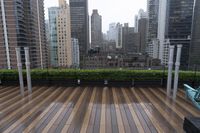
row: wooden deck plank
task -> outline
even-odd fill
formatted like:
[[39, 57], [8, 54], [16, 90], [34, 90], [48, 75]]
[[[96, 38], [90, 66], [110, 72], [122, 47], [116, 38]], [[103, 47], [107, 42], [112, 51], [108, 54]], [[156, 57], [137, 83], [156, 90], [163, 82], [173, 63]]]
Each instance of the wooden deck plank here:
[[101, 94], [101, 92], [99, 88], [97, 88], [96, 97], [95, 97], [93, 105], [92, 110], [90, 117], [88, 126], [87, 131], [89, 133], [93, 133], [94, 131], [95, 120], [97, 111], [97, 108], [98, 100]]
[[176, 101], [174, 101], [166, 96], [166, 90], [159, 88], [118, 88], [110, 87], [112, 88], [104, 87], [63, 87], [53, 86], [49, 88], [45, 87], [34, 86], [33, 93], [29, 95], [26, 90], [25, 97], [21, 97], [19, 93], [19, 87], [12, 86], [10, 87], [0, 87], [0, 132], [16, 132], [25, 133], [40, 132], [47, 133], [62, 132], [77, 133], [75, 132], [88, 133], [126, 133], [145, 133], [168, 132], [183, 132], [183, 120], [185, 116], [200, 116], [200, 111], [195, 108], [191, 102], [184, 97], [183, 91], [179, 90]]
[[[185, 100], [181, 98], [178, 96], [177, 97], [175, 101], [178, 105], [188, 112], [188, 114], [191, 113], [190, 116], [191, 114], [197, 117], [200, 117], [199, 109], [198, 111], [196, 108], [192, 108], [195, 106], [190, 103], [186, 102], [188, 100]], [[165, 91], [162, 89], [158, 89], [164, 94], [165, 94]]]
[[4, 90], [6, 91], [1, 92], [0, 95], [0, 99], [2, 99], [8, 95], [13, 93], [16, 92], [20, 92], [18, 88], [19, 87], [16, 87], [12, 88], [8, 88]]
[[[162, 93], [163, 92], [159, 89], [156, 90], [157, 94], [158, 95], [159, 94], [159, 97], [164, 101], [165, 101], [166, 105], [168, 105], [169, 109], [171, 107], [174, 112], [176, 112], [184, 121], [185, 116], [192, 116], [192, 114], [186, 110], [186, 109], [181, 107], [180, 105], [175, 102], [177, 101], [174, 101], [170, 98], [166, 97], [166, 94], [164, 93]], [[155, 94], [155, 89], [150, 89], [154, 91]], [[159, 93], [158, 92], [159, 92], [161, 93]]]
[[11, 104], [7, 106], [1, 110], [2, 114], [1, 113], [0, 117], [2, 120], [4, 116], [5, 117], [12, 113], [13, 112], [15, 112], [20, 108], [27, 104], [29, 104], [27, 103], [31, 100], [33, 100], [38, 97], [39, 94], [44, 93], [46, 92], [44, 91], [48, 91], [50, 94], [50, 90], [49, 89], [43, 90], [45, 88], [41, 87], [43, 88], [40, 88], [32, 93], [31, 95], [26, 95], [28, 96], [23, 97], [18, 101], [13, 101], [13, 104]]
[[139, 106], [140, 106], [139, 103], [136, 98], [132, 93], [131, 89], [127, 89], [126, 87], [125, 91], [129, 98], [131, 102], [131, 104], [135, 111], [138, 117], [143, 128], [145, 133], [151, 133], [150, 129], [146, 121], [143, 116], [141, 109]]
[[[72, 112], [79, 99], [81, 95], [85, 89], [86, 88], [81, 88], [79, 87], [75, 89], [77, 89], [77, 90], [72, 98], [70, 99], [68, 104], [66, 104], [66, 106], [64, 110], [55, 122], [54, 125], [53, 129], [51, 130], [54, 132], [58, 132], [60, 133], [65, 125], [70, 116], [70, 115]], [[70, 126], [69, 124], [68, 126]]]
[[150, 103], [145, 103], [148, 101], [142, 101], [142, 99], [138, 96], [140, 95], [139, 92], [137, 94], [136, 92], [138, 89], [131, 88], [132, 92], [137, 99], [137, 100], [140, 104], [141, 112], [143, 112], [143, 116], [147, 123], [148, 123], [148, 127], [150, 128], [151, 132], [157, 133], [155, 132], [161, 132], [161, 128], [159, 127], [158, 123], [155, 118], [154, 118], [150, 112], [146, 107], [145, 105]]
[[121, 113], [118, 100], [117, 97], [116, 91], [115, 88], [112, 88], [114, 102], [116, 113], [117, 119], [118, 129], [120, 133], [125, 133], [125, 129], [124, 124], [123, 122]]
[[[54, 94], [52, 97], [50, 97], [51, 95], [47, 97], [43, 100], [42, 100], [28, 112], [25, 114], [19, 119], [9, 127], [9, 129], [4, 132], [23, 132], [26, 127], [31, 124], [34, 119], [40, 114], [42, 113], [41, 109], [46, 107], [44, 106], [49, 106], [44, 104], [51, 104], [51, 102], [55, 100], [55, 102], [58, 102], [66, 92], [66, 89], [65, 91], [61, 91], [60, 95], [57, 97], [56, 98]], [[59, 90], [61, 88], [55, 88]], [[21, 124], [22, 123], [24, 124]]]
[[87, 132], [87, 128], [89, 124], [90, 117], [91, 115], [92, 109], [94, 102], [96, 94], [96, 89], [97, 91], [96, 86], [93, 91], [93, 93], [91, 99], [89, 103], [88, 110], [87, 108], [86, 115], [85, 114], [84, 119], [82, 127], [80, 131], [80, 133], [86, 133]]
[[85, 88], [78, 100], [76, 104], [73, 109], [72, 114], [71, 112], [70, 116], [64, 126], [62, 130], [62, 133], [64, 133], [68, 132], [68, 130], [70, 126], [71, 125], [74, 118], [81, 104], [86, 93], [88, 88]]
[[78, 88], [67, 88], [68, 91], [67, 94], [64, 95], [64, 96], [66, 99], [65, 103], [64, 101], [61, 108], [60, 109], [51, 120], [48, 124], [43, 130], [42, 132], [46, 132], [50, 133], [51, 132], [55, 132], [56, 126], [58, 126], [58, 124], [55, 124], [60, 122], [56, 121], [60, 118], [58, 117], [62, 115], [63, 117], [62, 113], [66, 111], [64, 111], [66, 108], [68, 104], [69, 106], [69, 103], [75, 94], [77, 92]]
[[[123, 94], [122, 89], [123, 88], [119, 88], [117, 89], [116, 90], [117, 94], [119, 103], [120, 104], [120, 108], [121, 112], [125, 115], [122, 115], [123, 120], [125, 128], [125, 131], [128, 132], [133, 133], [131, 132], [138, 133], [138, 131], [135, 123], [132, 117], [131, 113], [127, 104], [126, 105], [126, 101]], [[125, 122], [126, 121], [128, 122]]]
[[[2, 121], [1, 119], [0, 122], [0, 131], [4, 129], [5, 131], [5, 127], [7, 129], [6, 127], [9, 127], [11, 125], [21, 117], [34, 106], [36, 106], [39, 101], [50, 94], [55, 95], [55, 93], [51, 93], [52, 91], [51, 89], [47, 89], [47, 91], [45, 91], [38, 96], [34, 99], [31, 101], [26, 103], [25, 101], [22, 105], [22, 106], [10, 114], [5, 116]], [[57, 92], [56, 90], [55, 92]]]
[[0, 96], [4, 96], [5, 93], [11, 92], [15, 90], [17, 90], [18, 86], [9, 86], [7, 87], [3, 86], [0, 90]]
[[103, 89], [102, 100], [102, 104], [101, 102], [102, 106], [101, 114], [100, 127], [100, 133], [106, 133], [106, 91], [108, 89], [104, 87]]
[[[23, 99], [24, 98], [28, 97], [29, 95], [27, 89], [24, 94], [25, 94], [23, 98], [18, 92], [18, 95], [11, 97], [8, 99], [4, 99], [4, 101], [0, 102], [0, 111], [6, 108], [7, 107], [11, 106], [15, 101], [15, 103]], [[33, 87], [33, 93], [37, 92], [39, 89], [36, 90], [36, 87]]]
[[84, 117], [86, 114], [87, 109], [89, 105], [89, 101], [90, 102], [93, 90], [93, 88], [92, 90], [89, 86], [88, 88], [85, 95], [83, 100], [82, 101], [81, 105], [79, 107], [77, 112], [76, 113], [74, 118], [73, 119], [72, 124], [71, 122], [70, 126], [68, 130], [68, 133], [72, 133], [76, 132], [74, 133], [79, 133], [81, 129], [83, 123]]
[[101, 88], [97, 88], [100, 90], [99, 93], [100, 94], [97, 99], [97, 103], [95, 104], [97, 104], [96, 108], [96, 112], [95, 119], [93, 127], [93, 132], [98, 133], [100, 132], [100, 128], [101, 114], [101, 107], [102, 97], [103, 89]]
[[119, 133], [117, 120], [117, 116], [115, 106], [114, 98], [112, 88], [110, 88], [109, 91], [110, 102], [111, 106], [110, 104], [111, 112], [111, 118], [112, 122], [111, 120], [112, 124], [112, 132], [115, 133]]
[[175, 128], [173, 129], [180, 129], [181, 131], [182, 127], [182, 123], [179, 123], [183, 121], [182, 120], [171, 108], [167, 108], [169, 107], [154, 94], [150, 91], [150, 89], [147, 90], [143, 91], [143, 93], [151, 102], [154, 106], [162, 115], [168, 123], [171, 123], [169, 124]]
[[106, 122], [106, 133], [112, 133], [112, 124], [111, 109], [111, 100], [109, 92], [110, 88], [106, 88], [105, 90], [106, 96], [106, 107], [105, 112], [106, 120], [105, 118]]
[[6, 91], [10, 90], [15, 88], [17, 86], [0, 86], [0, 94], [5, 92]]
[[[51, 106], [47, 112], [38, 122], [35, 126], [36, 127], [32, 128], [31, 132], [42, 132], [42, 131], [48, 124], [57, 112], [61, 107], [63, 102], [65, 101], [67, 97], [65, 97], [66, 93], [68, 93], [68, 90], [67, 92], [68, 88], [67, 90], [66, 88], [64, 92], [63, 91], [64, 89], [61, 90], [62, 92], [60, 93], [49, 101], [48, 100], [44, 106], [44, 108], [49, 107], [47, 106]], [[52, 99], [53, 101], [53, 102], [51, 105], [50, 102]], [[59, 89], [60, 87], [59, 88], [55, 88], [55, 89]]]
[[16, 96], [20, 95], [20, 89], [19, 91], [16, 87], [16, 90], [10, 93], [5, 95], [5, 96], [0, 98], [0, 103], [3, 103], [3, 101], [6, 101]]
[[[155, 127], [158, 126], [158, 129], [156, 129], [160, 132], [164, 131], [165, 132], [176, 132], [176, 131], [172, 125], [167, 121], [169, 121], [168, 118], [169, 118], [165, 111], [159, 106], [157, 106], [159, 101], [154, 99], [154, 96], [150, 95], [147, 89], [146, 90], [142, 89], [138, 89], [137, 93], [144, 102], [143, 103], [145, 104], [145, 105], [151, 116], [149, 116], [153, 118], [151, 119], [157, 122], [153, 122], [153, 123]], [[148, 96], [147, 94], [146, 92], [148, 92]], [[148, 103], [149, 104], [147, 104], [144, 103]], [[154, 100], [152, 100], [153, 98]]]
[[123, 87], [122, 92], [126, 101], [127, 105], [128, 106], [130, 111], [135, 124], [139, 133], [144, 133], [144, 130], [136, 113], [135, 110], [131, 104], [130, 98], [129, 100], [127, 93], [126, 95], [126, 93], [124, 88]]

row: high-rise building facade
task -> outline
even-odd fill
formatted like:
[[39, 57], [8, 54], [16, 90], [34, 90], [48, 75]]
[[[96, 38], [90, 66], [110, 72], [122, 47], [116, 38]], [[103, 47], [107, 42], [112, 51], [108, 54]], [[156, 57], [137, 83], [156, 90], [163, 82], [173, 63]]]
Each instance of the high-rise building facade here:
[[155, 52], [159, 50], [154, 50], [158, 48], [157, 34], [158, 32], [158, 21], [159, 5], [159, 0], [148, 0], [147, 2], [148, 6], [147, 7], [148, 21], [148, 25], [147, 29], [148, 27], [147, 34], [147, 52], [149, 56], [154, 58], [157, 57], [158, 59], [158, 53]]
[[165, 48], [166, 43], [166, 39], [169, 39], [169, 45], [175, 45], [182, 44], [183, 46], [183, 50], [181, 58], [181, 67], [183, 68], [187, 68], [189, 59], [189, 51], [191, 34], [192, 24], [193, 10], [194, 4], [194, 0], [168, 0], [170, 1], [164, 0], [160, 0], [159, 3], [159, 17], [158, 29], [159, 49], [159, 57], [161, 60], [162, 64], [167, 64], [168, 62], [168, 58], [164, 58]]
[[192, 32], [191, 41], [190, 51], [189, 62], [189, 66], [192, 67], [195, 65], [200, 65], [200, 0], [196, 0], [195, 3], [194, 11], [193, 20]]
[[186, 69], [188, 68], [189, 62], [189, 51], [191, 38], [193, 14], [194, 2], [194, 0], [178, 0], [174, 1], [170, 1], [169, 6], [168, 16], [168, 20], [166, 24], [167, 28], [165, 37], [170, 39], [170, 45], [175, 45], [182, 44], [183, 46], [182, 50], [181, 63], [181, 68]]
[[50, 37], [49, 24], [49, 20], [45, 20], [45, 24], [46, 36], [46, 41], [47, 39], [46, 43], [47, 47], [48, 59], [48, 67], [50, 67], [50, 60], [51, 62], [50, 57], [50, 46], [49, 48], [50, 44]]
[[30, 51], [30, 55], [31, 67], [34, 68], [44, 68], [48, 66], [48, 55], [46, 43], [45, 27], [44, 12], [44, 1], [42, 0], [33, 0], [35, 1], [27, 0], [22, 0], [18, 1], [12, 0], [1, 0], [0, 7], [0, 32], [0, 68], [9, 69], [18, 67], [17, 66], [15, 47], [19, 47], [21, 48], [22, 60], [23, 65], [25, 61], [23, 46], [24, 47], [29, 47]]
[[59, 7], [51, 7], [48, 9], [49, 19], [49, 28], [50, 40], [49, 44], [50, 60], [50, 66], [53, 67], [58, 67], [58, 52], [57, 37], [57, 18], [59, 10]]
[[70, 11], [69, 6], [66, 2], [65, 0], [59, 0], [59, 7], [53, 7], [49, 8], [49, 20], [50, 38], [50, 47], [51, 63], [51, 67], [71, 67], [72, 63], [72, 57], [71, 36]]
[[116, 31], [117, 33], [116, 29], [117, 25], [116, 23], [112, 23], [110, 24], [109, 25], [109, 30], [107, 34], [108, 34], [108, 40], [111, 40], [109, 41], [113, 40], [112, 41], [115, 40], [116, 40], [116, 33], [117, 35]]
[[129, 53], [135, 53], [139, 52], [140, 38], [140, 34], [136, 33], [135, 34], [135, 30], [134, 27], [129, 27], [129, 24], [127, 23], [126, 22], [122, 28], [122, 45], [124, 52], [124, 53], [128, 54]]
[[70, 10], [69, 6], [66, 2], [66, 0], [59, 0], [59, 10], [56, 23], [57, 25], [57, 36], [58, 54], [58, 66], [61, 67], [68, 67], [68, 68], [72, 66], [72, 54], [71, 37], [71, 29]]
[[[110, 39], [113, 35], [113, 39], [115, 40], [116, 48], [118, 49], [122, 49], [123, 47], [123, 39], [122, 41], [123, 35], [122, 36], [123, 32], [123, 25], [119, 23], [117, 23], [114, 28], [110, 28], [114, 30], [109, 30], [112, 31], [113, 31], [111, 35], [110, 33]], [[112, 27], [111, 24], [110, 26]], [[111, 38], [110, 40], [112, 40]]]
[[75, 68], [79, 68], [80, 66], [80, 59], [79, 44], [78, 39], [74, 38], [72, 38], [72, 44], [71, 42], [72, 46], [72, 67]]
[[100, 47], [102, 43], [102, 17], [99, 15], [98, 10], [93, 10], [93, 12], [91, 18], [91, 48]]
[[142, 53], [146, 53], [147, 49], [147, 44], [146, 46], [147, 39], [147, 35], [148, 27], [147, 29], [148, 23], [148, 18], [142, 18], [138, 20], [138, 32], [140, 35], [140, 39], [139, 52]]
[[89, 47], [89, 23], [88, 6], [88, 0], [69, 0], [70, 4], [71, 23], [71, 34], [72, 38], [77, 38], [79, 40], [80, 56], [81, 57], [80, 59], [82, 60], [84, 55], [87, 54]]
[[144, 18], [148, 18], [148, 16], [147, 12], [146, 12], [142, 9], [140, 9], [138, 13], [139, 14], [135, 16], [135, 25], [134, 29], [135, 27], [135, 32], [138, 32], [139, 26], [139, 20]]

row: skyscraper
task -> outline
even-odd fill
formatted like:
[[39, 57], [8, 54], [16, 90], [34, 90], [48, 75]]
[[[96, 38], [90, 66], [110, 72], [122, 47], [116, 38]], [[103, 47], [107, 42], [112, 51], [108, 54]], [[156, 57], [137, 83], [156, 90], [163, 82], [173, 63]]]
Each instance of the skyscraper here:
[[49, 8], [49, 18], [50, 36], [50, 48], [51, 62], [51, 66], [54, 67], [71, 67], [72, 63], [72, 55], [71, 36], [70, 11], [69, 6], [66, 2], [65, 0], [59, 0], [59, 7], [53, 7]]
[[59, 7], [51, 7], [48, 9], [49, 19], [49, 25], [50, 41], [49, 45], [50, 55], [50, 66], [53, 67], [58, 67], [58, 52], [57, 37], [57, 18], [59, 10]]
[[47, 39], [46, 43], [47, 47], [48, 59], [48, 67], [50, 67], [50, 46], [49, 48], [50, 44], [50, 38], [49, 25], [49, 20], [45, 20], [45, 24], [46, 36], [46, 41]]
[[80, 55], [79, 48], [79, 44], [78, 39], [73, 38], [71, 39], [72, 41], [72, 67], [75, 68], [79, 68], [80, 64], [80, 57], [79, 53]]
[[[111, 24], [109, 24], [109, 31], [108, 31], [108, 40], [110, 40], [111, 41], [112, 40], [113, 41], [113, 40], [116, 40], [116, 34], [118, 34], [116, 33], [117, 31], [116, 31], [116, 27], [118, 27], [120, 25], [115, 23], [111, 23]], [[118, 26], [117, 26], [118, 25]]]
[[122, 49], [123, 47], [123, 39], [122, 41], [123, 35], [122, 36], [123, 32], [122, 29], [123, 31], [123, 25], [119, 23], [116, 24], [114, 28], [113, 25], [114, 27], [114, 23], [110, 25], [110, 31], [109, 29], [110, 33], [110, 38], [109, 36], [110, 40], [113, 40], [114, 39], [116, 44], [116, 48], [118, 49]]
[[192, 34], [191, 43], [190, 50], [189, 63], [190, 67], [193, 67], [195, 65], [200, 65], [200, 0], [196, 0], [194, 9], [193, 22]]
[[189, 51], [191, 39], [192, 25], [193, 12], [194, 4], [194, 0], [179, 0], [178, 3], [175, 1], [170, 1], [170, 11], [167, 13], [169, 14], [168, 18], [167, 27], [168, 27], [166, 33], [166, 38], [169, 38], [170, 40], [170, 45], [175, 45], [182, 44], [183, 46], [182, 50], [181, 63], [181, 68], [186, 69], [188, 68], [189, 62]]
[[22, 61], [23, 65], [25, 61], [23, 46], [24, 47], [29, 47], [30, 51], [30, 55], [31, 67], [34, 68], [43, 68], [47, 67], [48, 63], [48, 55], [46, 43], [45, 27], [44, 12], [44, 4], [43, 0], [33, 0], [35, 1], [25, 0], [16, 1], [10, 0], [1, 0], [0, 7], [0, 22], [1, 20], [0, 27], [0, 68], [9, 68], [7, 69], [16, 68], [17, 66], [16, 56], [15, 49], [17, 47], [21, 47]]
[[135, 16], [135, 32], [138, 32], [139, 25], [139, 21], [140, 19], [147, 18], [148, 17], [147, 12], [146, 12], [142, 9], [140, 9], [138, 13], [139, 14]]
[[126, 22], [122, 28], [122, 45], [124, 52], [124, 53], [128, 54], [129, 53], [137, 53], [139, 50], [140, 38], [138, 33], [135, 33], [134, 27], [129, 27], [129, 24], [127, 23]]
[[[165, 41], [166, 25], [167, 17], [166, 19], [167, 15], [167, 9], [169, 2], [168, 4], [167, 0], [159, 0], [159, 7], [158, 22], [158, 30], [157, 37], [159, 41], [159, 52], [158, 50], [159, 59], [161, 60], [161, 64], [167, 64], [167, 60], [169, 59], [164, 60], [164, 53]], [[169, 12], [169, 9], [168, 10]]]
[[158, 21], [159, 5], [159, 0], [148, 0], [147, 4], [148, 4], [147, 8], [148, 16], [148, 22], [147, 39], [147, 51], [149, 56], [154, 58], [158, 58], [158, 56], [154, 56], [159, 54], [154, 52], [158, 52], [158, 50], [155, 51], [155, 48], [158, 49], [157, 32], [158, 34]]
[[146, 46], [147, 38], [147, 33], [148, 27], [147, 29], [148, 23], [148, 18], [140, 18], [138, 21], [138, 32], [140, 35], [140, 39], [139, 52], [142, 53], [146, 53], [147, 45]]
[[99, 48], [102, 43], [102, 17], [98, 14], [98, 10], [93, 10], [93, 12], [91, 18], [91, 47], [94, 48], [97, 46], [99, 46]]
[[57, 36], [58, 54], [58, 66], [61, 67], [71, 67], [72, 63], [72, 54], [71, 37], [71, 30], [70, 11], [69, 6], [66, 2], [66, 0], [59, 0], [59, 10], [56, 23], [57, 25]]
[[158, 33], [158, 38], [160, 43], [159, 48], [159, 57], [161, 60], [162, 64], [167, 64], [168, 62], [168, 58], [164, 58], [164, 53], [166, 53], [164, 50], [167, 44], [168, 44], [166, 40], [167, 39], [169, 39], [169, 45], [175, 45], [182, 44], [183, 46], [182, 54], [181, 59], [181, 67], [183, 68], [187, 68], [189, 59], [189, 53], [190, 41], [192, 25], [193, 9], [194, 4], [194, 0], [169, 0], [171, 1], [164, 0], [160, 0], [159, 3], [159, 14]]
[[87, 54], [89, 47], [89, 23], [88, 6], [88, 0], [69, 0], [70, 4], [71, 23], [71, 32], [72, 38], [77, 38], [79, 42], [80, 53], [81, 61], [82, 61], [84, 55]]

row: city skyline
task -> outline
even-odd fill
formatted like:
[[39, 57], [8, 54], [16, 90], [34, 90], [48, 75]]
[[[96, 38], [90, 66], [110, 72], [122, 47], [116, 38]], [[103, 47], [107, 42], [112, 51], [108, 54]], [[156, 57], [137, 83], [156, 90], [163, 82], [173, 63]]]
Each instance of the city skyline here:
[[[103, 0], [99, 1], [95, 0], [89, 0], [89, 15], [91, 15], [93, 9], [98, 9], [100, 15], [101, 13], [102, 17], [102, 29], [105, 34], [109, 28], [109, 24], [113, 22], [119, 22], [123, 24], [124, 23], [129, 23], [130, 26], [134, 26], [134, 18], [136, 14], [138, 14], [139, 9], [144, 9], [146, 12], [147, 6], [147, 0], [141, 0], [136, 2], [131, 0], [120, 1], [108, 0]], [[58, 4], [57, 0], [44, 0], [45, 10], [45, 18], [48, 19], [48, 8], [54, 6], [58, 6]], [[112, 8], [113, 4], [114, 2], [115, 8]], [[69, 0], [66, 1], [69, 3]], [[124, 15], [125, 14], [127, 15]]]

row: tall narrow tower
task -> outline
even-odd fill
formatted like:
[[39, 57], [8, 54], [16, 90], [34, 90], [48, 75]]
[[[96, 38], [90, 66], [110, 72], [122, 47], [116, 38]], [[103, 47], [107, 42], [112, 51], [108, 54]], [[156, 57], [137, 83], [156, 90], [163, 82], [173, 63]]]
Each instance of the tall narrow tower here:
[[158, 21], [159, 5], [159, 0], [148, 0], [147, 12], [148, 14], [148, 22], [147, 39], [147, 51], [149, 56], [154, 58], [158, 58], [158, 56], [154, 56], [154, 55], [158, 55], [157, 45], [156, 41], [157, 43], [158, 29]]
[[93, 10], [93, 12], [91, 18], [91, 47], [93, 48], [99, 46], [100, 48], [102, 41], [102, 17], [99, 15], [98, 10]]
[[190, 49], [190, 54], [189, 58], [190, 56], [189, 63], [190, 67], [193, 67], [195, 65], [200, 65], [200, 58], [199, 60], [200, 56], [200, 0], [196, 0], [195, 5], [193, 19], [192, 37]]
[[194, 0], [160, 0], [159, 3], [159, 18], [158, 29], [159, 49], [159, 57], [161, 60], [162, 64], [167, 64], [168, 62], [168, 54], [169, 48], [168, 50], [169, 45], [172, 45], [177, 46], [178, 44], [182, 44], [183, 46], [182, 50], [181, 63], [181, 68], [186, 69], [188, 68], [189, 60], [189, 51], [191, 38], [192, 24], [193, 12], [194, 4]]
[[49, 20], [50, 38], [50, 44], [51, 66], [54, 67], [71, 67], [72, 63], [72, 55], [71, 36], [71, 26], [70, 21], [71, 23], [70, 16], [70, 11], [69, 6], [66, 2], [66, 0], [59, 0], [59, 7], [53, 7], [49, 8]]
[[71, 32], [72, 38], [77, 38], [79, 42], [80, 54], [80, 60], [82, 63], [83, 57], [87, 54], [89, 47], [89, 23], [88, 6], [88, 0], [69, 0], [70, 4], [71, 23]]
[[58, 53], [58, 63], [59, 67], [71, 67], [72, 63], [72, 53], [71, 38], [71, 34], [70, 15], [70, 11], [69, 7], [66, 2], [65, 0], [59, 0], [59, 10], [57, 18], [57, 35]]

